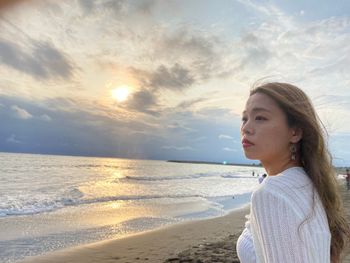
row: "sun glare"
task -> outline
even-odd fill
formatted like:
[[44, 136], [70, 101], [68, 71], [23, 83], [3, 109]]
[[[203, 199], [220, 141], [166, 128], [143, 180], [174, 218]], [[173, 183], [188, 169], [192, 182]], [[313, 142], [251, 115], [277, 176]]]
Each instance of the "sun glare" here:
[[111, 91], [113, 99], [114, 99], [119, 102], [121, 102], [125, 101], [128, 97], [130, 92], [128, 87], [126, 86], [121, 86], [117, 88], [116, 88]]

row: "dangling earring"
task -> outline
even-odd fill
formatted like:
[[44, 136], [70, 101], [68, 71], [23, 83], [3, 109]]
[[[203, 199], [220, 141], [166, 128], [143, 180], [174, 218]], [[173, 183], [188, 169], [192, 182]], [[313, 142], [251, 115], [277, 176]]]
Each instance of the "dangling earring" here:
[[296, 155], [297, 149], [296, 144], [292, 143], [294, 144], [291, 144], [290, 148], [291, 156], [291, 160], [294, 160], [292, 161], [296, 160]]

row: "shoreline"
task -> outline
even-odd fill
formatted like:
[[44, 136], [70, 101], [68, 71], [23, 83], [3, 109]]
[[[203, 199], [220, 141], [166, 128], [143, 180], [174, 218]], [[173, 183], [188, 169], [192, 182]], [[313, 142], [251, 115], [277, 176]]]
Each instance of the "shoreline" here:
[[[209, 219], [195, 220], [168, 226], [118, 239], [103, 241], [91, 244], [84, 245], [33, 257], [29, 257], [19, 262], [22, 263], [61, 263], [65, 262], [78, 263], [90, 263], [95, 262], [108, 263], [112, 262], [121, 263], [146, 262], [180, 263], [183, 262], [224, 262], [239, 263], [235, 248], [237, 239], [244, 227], [245, 217], [249, 212], [250, 205], [249, 204], [244, 207], [239, 208], [224, 216]], [[346, 213], [350, 218], [350, 191], [346, 191], [344, 184], [340, 183], [340, 191]], [[342, 262], [346, 263], [350, 263], [350, 249], [344, 252], [345, 255]]]
[[231, 241], [235, 241], [243, 229], [246, 220], [245, 215], [249, 214], [249, 204], [235, 210], [224, 216], [209, 219], [193, 220], [156, 229], [136, 234], [118, 239], [114, 239], [60, 250], [41, 255], [26, 258], [18, 262], [25, 263], [36, 263], [53, 262], [51, 263], [67, 262], [81, 263], [98, 262], [175, 262], [181, 253], [186, 253], [190, 254], [195, 250], [203, 250], [218, 249], [224, 246], [221, 242], [227, 242], [226, 249], [230, 249], [231, 261], [238, 260], [235, 251], [235, 246]]

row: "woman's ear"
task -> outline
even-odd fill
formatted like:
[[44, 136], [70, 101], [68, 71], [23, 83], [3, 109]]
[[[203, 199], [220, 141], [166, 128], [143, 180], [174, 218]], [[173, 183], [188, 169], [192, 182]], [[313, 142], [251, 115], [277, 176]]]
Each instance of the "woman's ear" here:
[[301, 128], [292, 128], [292, 135], [290, 141], [292, 143], [298, 143], [302, 138], [303, 132]]

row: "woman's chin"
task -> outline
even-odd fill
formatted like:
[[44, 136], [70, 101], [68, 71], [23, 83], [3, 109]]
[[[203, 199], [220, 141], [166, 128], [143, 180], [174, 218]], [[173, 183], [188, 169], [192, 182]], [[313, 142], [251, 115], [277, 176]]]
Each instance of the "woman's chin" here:
[[249, 152], [245, 152], [245, 156], [247, 159], [254, 160], [259, 160], [259, 158], [253, 153]]

